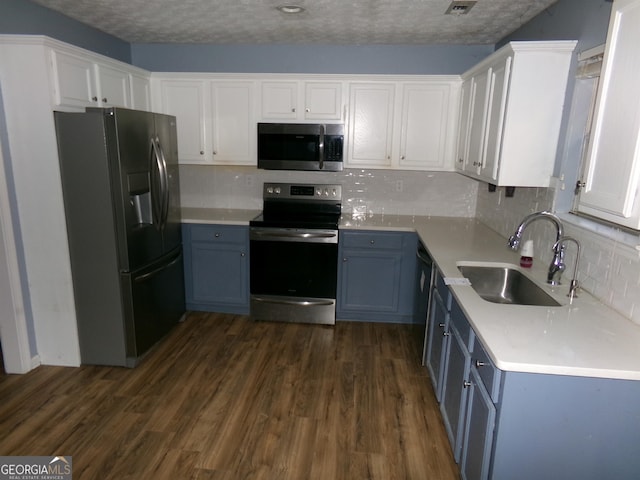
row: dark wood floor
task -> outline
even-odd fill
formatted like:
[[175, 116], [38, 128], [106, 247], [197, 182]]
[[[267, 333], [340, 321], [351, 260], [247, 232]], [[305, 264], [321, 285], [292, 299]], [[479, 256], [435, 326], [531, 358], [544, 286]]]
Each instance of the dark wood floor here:
[[333, 327], [272, 323], [254, 323], [242, 316], [192, 313], [135, 369], [87, 366], [72, 368], [43, 366], [25, 375], [4, 375], [0, 377], [0, 455], [72, 455], [74, 479], [293, 479], [352, 480], [367, 479], [458, 479], [458, 473], [425, 369], [418, 365], [408, 326], [342, 322]]

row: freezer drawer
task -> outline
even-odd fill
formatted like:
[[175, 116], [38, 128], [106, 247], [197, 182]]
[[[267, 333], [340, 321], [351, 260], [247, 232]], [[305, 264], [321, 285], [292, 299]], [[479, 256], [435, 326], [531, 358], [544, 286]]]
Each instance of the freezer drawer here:
[[144, 269], [131, 273], [121, 274], [124, 298], [126, 345], [126, 366], [133, 367], [145, 353], [167, 333], [181, 318], [185, 310], [184, 274], [181, 248], [177, 253], [166, 257], [164, 262], [158, 262]]

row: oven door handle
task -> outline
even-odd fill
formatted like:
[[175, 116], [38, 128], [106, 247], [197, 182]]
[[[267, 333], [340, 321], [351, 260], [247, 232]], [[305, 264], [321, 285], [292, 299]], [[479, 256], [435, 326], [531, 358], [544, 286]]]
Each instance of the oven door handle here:
[[335, 301], [329, 300], [295, 300], [287, 299], [267, 298], [256, 296], [252, 296], [252, 300], [260, 302], [269, 303], [300, 306], [320, 306], [333, 305]]
[[250, 232], [255, 236], [273, 238], [294, 239], [303, 239], [326, 238], [333, 238], [337, 237], [337, 234], [332, 232], [319, 232], [315, 233], [305, 232], [281, 232], [259, 231], [254, 231]]

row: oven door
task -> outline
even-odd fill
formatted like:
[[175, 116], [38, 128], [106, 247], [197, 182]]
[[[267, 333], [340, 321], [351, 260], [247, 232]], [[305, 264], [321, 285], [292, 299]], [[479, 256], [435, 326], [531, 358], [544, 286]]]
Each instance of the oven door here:
[[255, 320], [335, 324], [335, 309], [337, 284], [338, 230], [250, 227], [250, 271], [251, 317]]

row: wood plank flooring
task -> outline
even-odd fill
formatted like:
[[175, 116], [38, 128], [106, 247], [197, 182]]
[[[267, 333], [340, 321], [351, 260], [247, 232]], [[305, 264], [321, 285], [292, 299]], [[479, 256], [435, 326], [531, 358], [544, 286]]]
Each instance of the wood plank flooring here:
[[0, 380], [0, 455], [73, 455], [73, 479], [216, 479], [321, 480], [397, 479], [446, 480], [459, 478], [426, 370], [418, 365], [408, 325], [341, 322], [334, 327], [278, 323], [255, 323], [242, 316], [192, 313], [134, 369], [88, 366], [73, 368], [43, 366], [25, 375], [1, 375]]

